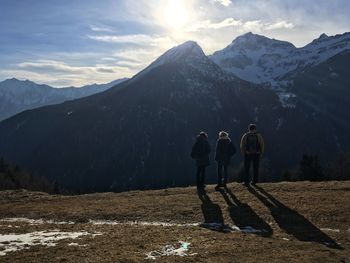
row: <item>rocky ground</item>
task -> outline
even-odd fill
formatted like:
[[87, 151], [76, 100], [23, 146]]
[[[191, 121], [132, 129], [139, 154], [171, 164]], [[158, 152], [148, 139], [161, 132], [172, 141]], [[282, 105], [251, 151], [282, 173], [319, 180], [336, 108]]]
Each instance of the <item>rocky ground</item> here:
[[350, 182], [325, 182], [319, 183], [299, 182], [291, 183], [261, 184], [257, 187], [246, 188], [239, 184], [229, 184], [228, 188], [216, 192], [212, 186], [208, 186], [206, 192], [198, 194], [194, 187], [168, 189], [152, 191], [135, 191], [123, 193], [102, 193], [74, 196], [50, 195], [44, 193], [23, 191], [0, 191], [0, 262], [350, 262]]

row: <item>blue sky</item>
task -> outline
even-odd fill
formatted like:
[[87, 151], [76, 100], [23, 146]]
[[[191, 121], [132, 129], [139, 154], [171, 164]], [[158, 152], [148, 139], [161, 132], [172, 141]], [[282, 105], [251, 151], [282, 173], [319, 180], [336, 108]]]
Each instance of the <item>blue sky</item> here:
[[236, 37], [250, 31], [270, 37], [289, 41], [298, 46], [302, 46], [310, 42], [324, 32], [330, 35], [338, 34], [350, 31], [350, 2], [346, 0], [199, 0], [141, 0], [135, 1], [123, 0], [0, 0], [0, 80], [13, 77], [27, 79], [57, 87], [70, 86], [79, 86], [92, 83], [105, 83], [123, 77], [130, 77], [142, 69], [169, 48], [188, 40], [195, 40], [200, 44], [207, 55], [225, 47]]

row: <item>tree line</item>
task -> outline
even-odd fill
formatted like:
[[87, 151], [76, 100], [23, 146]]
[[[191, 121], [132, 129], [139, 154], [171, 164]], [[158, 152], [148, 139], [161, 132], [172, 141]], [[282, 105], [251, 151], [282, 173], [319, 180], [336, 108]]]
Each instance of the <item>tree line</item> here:
[[37, 175], [26, 170], [22, 168], [18, 165], [10, 163], [2, 158], [0, 158], [0, 190], [26, 189], [31, 191], [35, 191], [46, 192], [52, 194], [59, 193], [59, 188], [57, 183], [50, 182], [47, 178]]
[[[267, 182], [290, 181], [329, 181], [333, 180], [337, 181], [350, 180], [350, 153], [343, 153], [336, 156], [335, 158], [328, 162], [321, 162], [318, 155], [308, 154], [303, 154], [298, 164], [293, 168], [278, 172], [273, 170], [268, 161], [264, 160], [260, 168], [260, 182]], [[242, 181], [244, 176], [243, 163], [237, 168], [231, 170], [230, 174], [233, 181]]]
[[[272, 170], [268, 162], [262, 164], [260, 174], [261, 182], [292, 181], [311, 181], [350, 180], [350, 153], [342, 153], [331, 161], [325, 164], [321, 163], [318, 155], [303, 154], [299, 163], [293, 168], [284, 171], [277, 176]], [[37, 175], [22, 168], [18, 165], [10, 163], [2, 158], [0, 158], [0, 190], [5, 190], [26, 189], [32, 191], [37, 191], [46, 192], [52, 194], [56, 194], [64, 192], [59, 186], [57, 182], [51, 182], [45, 177]], [[229, 176], [232, 181], [243, 181], [244, 172], [243, 165], [242, 165], [237, 168], [231, 168], [229, 172]]]

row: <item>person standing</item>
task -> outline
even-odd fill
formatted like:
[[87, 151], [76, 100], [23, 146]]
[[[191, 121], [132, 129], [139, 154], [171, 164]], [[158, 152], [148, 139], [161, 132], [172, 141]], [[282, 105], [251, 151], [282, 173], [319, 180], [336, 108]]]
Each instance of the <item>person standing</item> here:
[[243, 135], [241, 141], [240, 145], [240, 149], [244, 157], [244, 164], [245, 172], [244, 185], [248, 187], [250, 176], [249, 174], [251, 163], [253, 163], [253, 174], [254, 172], [253, 179], [249, 182], [253, 185], [258, 184], [259, 176], [259, 166], [261, 157], [264, 152], [264, 147], [265, 147], [263, 138], [260, 133], [257, 132], [256, 124], [250, 124], [248, 128], [248, 132]]
[[236, 149], [230, 138], [228, 133], [224, 131], [220, 131], [222, 132], [219, 132], [219, 138], [217, 142], [216, 148], [215, 159], [217, 163], [217, 167], [218, 183], [216, 187], [215, 186], [215, 190], [219, 190], [220, 187], [226, 187], [228, 176], [228, 167], [230, 163], [231, 157], [236, 153]]
[[197, 186], [197, 190], [203, 190], [205, 187], [204, 183], [205, 179], [205, 171], [206, 167], [210, 165], [209, 154], [211, 150], [208, 141], [208, 137], [207, 133], [203, 132], [200, 132], [200, 133], [197, 137], [196, 141], [192, 147], [191, 156], [196, 162], [197, 169], [196, 178]]

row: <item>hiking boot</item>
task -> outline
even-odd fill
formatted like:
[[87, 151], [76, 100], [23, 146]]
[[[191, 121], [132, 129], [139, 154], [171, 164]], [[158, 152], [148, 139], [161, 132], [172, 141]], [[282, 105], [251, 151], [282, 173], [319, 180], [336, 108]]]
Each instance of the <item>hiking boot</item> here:
[[221, 185], [219, 184], [215, 186], [215, 190], [218, 191], [220, 190]]

